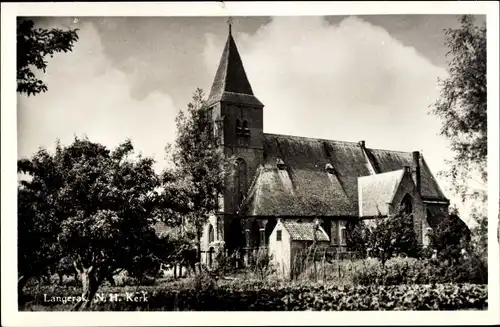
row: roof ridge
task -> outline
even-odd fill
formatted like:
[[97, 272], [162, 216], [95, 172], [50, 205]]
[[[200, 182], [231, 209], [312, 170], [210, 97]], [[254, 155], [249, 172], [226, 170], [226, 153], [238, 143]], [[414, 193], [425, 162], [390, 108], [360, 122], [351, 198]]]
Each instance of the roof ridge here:
[[[398, 153], [410, 154], [413, 152], [411, 151], [394, 150], [387, 149], [375, 148], [366, 148], [367, 150], [384, 151]], [[422, 154], [421, 155], [422, 157]]]
[[[301, 139], [305, 140], [316, 141], [321, 141], [339, 143], [344, 143], [342, 144], [348, 143], [353, 144], [359, 146], [359, 142], [355, 141], [337, 140], [331, 139], [311, 137], [288, 134], [266, 133], [263, 133], [264, 135], [265, 136], [289, 138]], [[396, 150], [377, 148], [366, 147], [367, 150], [384, 151], [398, 153], [410, 154], [414, 151], [408, 151]], [[420, 153], [420, 157], [422, 158], [424, 153]]]
[[304, 139], [314, 141], [322, 141], [340, 143], [351, 143], [359, 146], [358, 142], [352, 141], [346, 141], [329, 139], [319, 138], [301, 136], [295, 135], [283, 134], [267, 133], [263, 133], [265, 137], [266, 136], [271, 136], [289, 138]]

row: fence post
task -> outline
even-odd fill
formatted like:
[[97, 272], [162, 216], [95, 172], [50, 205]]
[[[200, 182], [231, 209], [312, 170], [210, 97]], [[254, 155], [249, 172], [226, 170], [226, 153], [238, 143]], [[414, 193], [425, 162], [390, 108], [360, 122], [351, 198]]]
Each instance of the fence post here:
[[323, 281], [325, 284], [326, 280], [326, 270], [325, 266], [326, 256], [326, 249], [325, 247], [324, 252], [322, 265], [323, 267]]
[[317, 269], [316, 260], [316, 251], [317, 249], [315, 244], [313, 254], [313, 259], [312, 257], [314, 267], [315, 281], [319, 280], [318, 279]]

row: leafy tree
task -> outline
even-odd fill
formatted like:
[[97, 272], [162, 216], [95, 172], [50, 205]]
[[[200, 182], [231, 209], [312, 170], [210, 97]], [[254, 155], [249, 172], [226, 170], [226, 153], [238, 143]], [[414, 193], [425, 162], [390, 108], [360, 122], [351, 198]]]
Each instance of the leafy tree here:
[[464, 201], [473, 201], [472, 218], [479, 224], [474, 232], [479, 239], [477, 243], [481, 246], [487, 246], [487, 216], [486, 212], [487, 192], [487, 93], [486, 60], [487, 55], [486, 46], [486, 24], [477, 26], [473, 17], [468, 15], [460, 16], [460, 27], [455, 29], [447, 29], [445, 33], [446, 37], [445, 45], [449, 48], [448, 56], [449, 77], [439, 81], [441, 90], [440, 98], [432, 105], [432, 113], [441, 118], [443, 122], [441, 134], [450, 140], [452, 149], [455, 154], [454, 159], [449, 163], [451, 168], [445, 174], [450, 180], [455, 193], [460, 195]]
[[[132, 157], [133, 147], [129, 139], [112, 151], [100, 144], [76, 138], [71, 145], [64, 147], [58, 144], [54, 155], [48, 154], [46, 150], [41, 150], [30, 160], [21, 160], [18, 165], [31, 176], [31, 181], [24, 181], [22, 190], [30, 190], [20, 206], [19, 223], [28, 227], [20, 229], [19, 244], [20, 252], [40, 265], [45, 264], [48, 259], [70, 257], [82, 283], [84, 301], [77, 304], [76, 309], [84, 302], [87, 308], [102, 282], [122, 269], [136, 271], [147, 266], [151, 259], [162, 255], [158, 237], [153, 226], [166, 203], [159, 190], [160, 180], [154, 171], [152, 158]], [[32, 230], [44, 232], [39, 239], [40, 249], [31, 242]], [[24, 259], [20, 269], [26, 270], [32, 264]]]
[[457, 263], [459, 260], [463, 249], [467, 250], [469, 246], [470, 236], [470, 232], [466, 225], [460, 219], [455, 213], [451, 213], [451, 214], [440, 219], [438, 225], [430, 231], [427, 235], [430, 241], [429, 246], [432, 249], [437, 251], [437, 253], [442, 260], [446, 260], [450, 263]]
[[386, 261], [394, 256], [401, 255], [406, 255], [410, 257], [419, 257], [421, 248], [418, 242], [414, 227], [412, 214], [406, 214], [402, 208], [395, 213], [387, 218], [379, 219], [375, 219], [375, 225], [368, 234], [368, 240], [367, 245], [371, 255], [379, 259], [384, 267]]
[[176, 118], [177, 130], [177, 136], [173, 145], [166, 145], [167, 152], [171, 154], [173, 168], [166, 173], [175, 176], [176, 186], [184, 199], [186, 211], [182, 213], [183, 223], [192, 227], [195, 233], [195, 240], [199, 262], [201, 251], [201, 242], [202, 233], [210, 215], [216, 214], [219, 208], [219, 196], [224, 190], [224, 182], [233, 159], [225, 156], [220, 139], [213, 129], [213, 118], [208, 113], [205, 103], [204, 91], [198, 88], [194, 93], [192, 102], [188, 104], [187, 112], [180, 111]]
[[184, 228], [184, 226], [174, 226], [176, 227], [168, 226], [171, 227], [163, 231], [160, 235], [160, 244], [162, 248], [162, 253], [166, 253], [161, 259], [162, 263], [174, 265], [174, 277], [176, 277], [176, 264], [190, 268], [193, 272], [195, 271], [196, 255], [196, 251], [194, 251], [193, 242], [195, 236], [193, 232]]
[[55, 196], [61, 187], [61, 177], [55, 166], [54, 158], [44, 149], [40, 149], [30, 160], [24, 159], [18, 161], [18, 171], [29, 176], [29, 180], [21, 180], [18, 187], [18, 293], [21, 297], [23, 288], [31, 277], [40, 277], [46, 274], [48, 268], [59, 261], [64, 256], [57, 240], [57, 236], [60, 230], [60, 224], [63, 218]]
[[47, 87], [44, 82], [36, 77], [32, 69], [35, 68], [44, 72], [46, 71], [47, 65], [46, 56], [52, 57], [56, 53], [72, 51], [74, 44], [78, 39], [77, 33], [78, 29], [71, 29], [65, 30], [54, 28], [49, 30], [35, 27], [33, 20], [19, 19], [17, 26], [17, 92], [27, 94], [28, 96], [47, 91]]

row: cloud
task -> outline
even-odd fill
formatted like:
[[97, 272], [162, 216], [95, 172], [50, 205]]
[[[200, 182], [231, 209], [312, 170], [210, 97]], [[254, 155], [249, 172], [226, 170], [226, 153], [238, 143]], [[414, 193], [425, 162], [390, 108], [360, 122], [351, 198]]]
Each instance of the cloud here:
[[174, 118], [177, 111], [171, 98], [167, 94], [156, 92], [149, 93], [145, 98], [138, 100], [131, 97], [130, 92], [131, 81], [135, 78], [143, 65], [139, 59], [132, 58], [129, 63], [131, 67], [136, 67], [130, 75], [115, 68], [105, 54], [99, 33], [93, 23], [89, 22], [80, 26], [79, 39], [71, 53], [58, 54], [48, 60], [48, 71], [40, 77], [48, 84], [48, 92], [32, 97], [18, 96], [18, 157], [30, 156], [41, 146], [52, 150], [58, 137], [64, 145], [72, 142], [74, 135], [81, 137], [86, 134], [90, 140], [114, 147], [127, 138], [131, 138], [137, 153], [156, 157], [158, 168], [163, 165], [165, 144], [173, 140], [175, 133], [175, 125]]

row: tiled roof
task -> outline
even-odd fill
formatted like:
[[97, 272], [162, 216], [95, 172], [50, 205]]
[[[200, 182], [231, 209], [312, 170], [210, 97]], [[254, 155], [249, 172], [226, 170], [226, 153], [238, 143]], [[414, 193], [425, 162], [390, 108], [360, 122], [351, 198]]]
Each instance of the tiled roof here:
[[358, 180], [358, 186], [360, 194], [360, 201], [361, 208], [360, 217], [377, 217], [386, 216], [389, 212], [389, 208], [388, 204], [392, 202], [395, 193], [404, 175], [404, 170], [395, 170], [397, 171], [361, 177]]
[[256, 106], [263, 106], [263, 104], [255, 97], [247, 76], [240, 56], [238, 50], [231, 33], [230, 33], [224, 48], [215, 77], [212, 86], [207, 102], [207, 105], [211, 105], [216, 102], [223, 101], [243, 103]]
[[[290, 222], [285, 220], [282, 223], [284, 227], [289, 233], [292, 240], [305, 241], [314, 241], [314, 223], [310, 222]], [[321, 226], [318, 226], [316, 233], [317, 241], [330, 241], [330, 240], [327, 234]]]
[[[322, 216], [359, 217], [358, 192], [358, 177], [371, 175], [370, 165], [363, 149], [358, 143], [300, 137], [284, 135], [264, 134], [263, 146], [264, 150], [264, 162], [258, 170], [251, 188], [245, 201], [241, 207], [240, 213], [244, 216]], [[385, 173], [402, 169], [406, 166], [414, 167], [412, 153], [373, 149], [365, 149], [377, 173]], [[423, 197], [431, 197], [437, 199], [446, 200], [422, 156], [420, 156], [421, 178], [421, 188]], [[286, 167], [286, 174], [281, 174], [276, 165], [277, 159], [281, 159]], [[281, 176], [289, 176], [292, 188], [287, 188]], [[333, 167], [332, 175], [328, 173], [325, 168], [328, 163]]]

